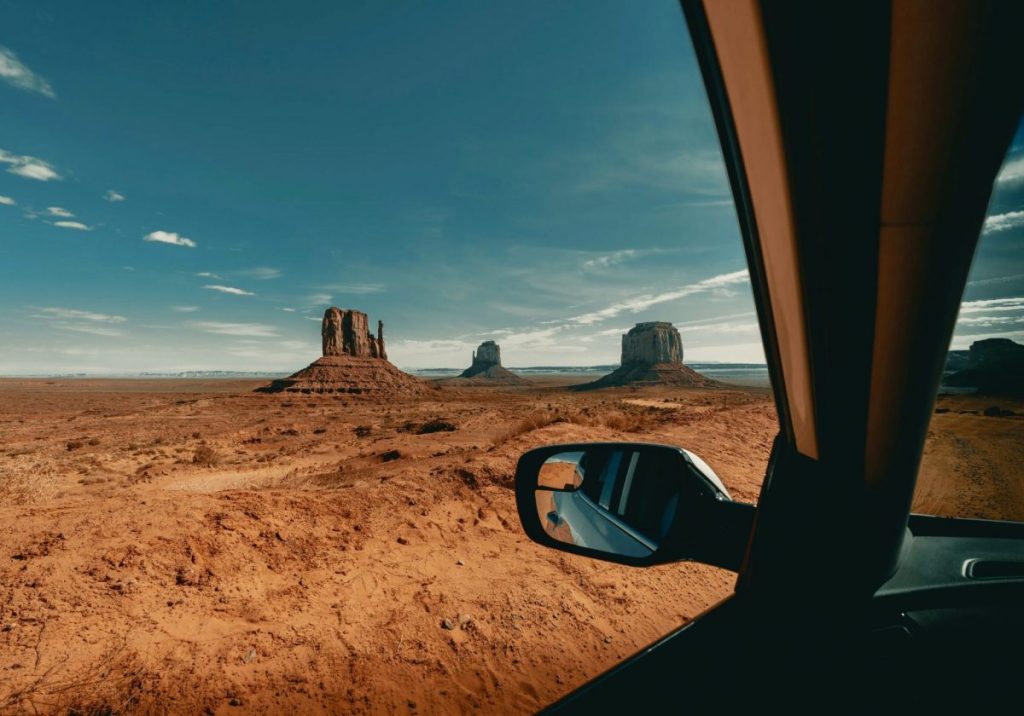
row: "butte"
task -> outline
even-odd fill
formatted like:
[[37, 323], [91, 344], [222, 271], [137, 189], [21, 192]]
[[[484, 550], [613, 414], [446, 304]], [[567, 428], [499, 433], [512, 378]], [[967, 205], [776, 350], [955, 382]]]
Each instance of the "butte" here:
[[421, 394], [429, 389], [422, 381], [398, 369], [387, 358], [383, 332], [383, 321], [378, 321], [376, 336], [369, 331], [367, 314], [359, 311], [331, 307], [326, 310], [322, 322], [322, 356], [307, 367], [285, 378], [276, 380], [257, 391], [268, 393], [339, 394], [384, 395]]

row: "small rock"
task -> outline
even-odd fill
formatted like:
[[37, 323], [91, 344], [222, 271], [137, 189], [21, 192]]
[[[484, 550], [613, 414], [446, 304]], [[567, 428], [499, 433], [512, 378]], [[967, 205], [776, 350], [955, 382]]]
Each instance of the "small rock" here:
[[607, 636], [604, 638], [604, 642], [607, 643], [611, 643], [613, 640], [612, 636]]
[[467, 614], [462, 614], [460, 613], [457, 618], [460, 628], [465, 629], [469, 627], [473, 622], [471, 615]]
[[442, 628], [446, 630], [454, 630], [455, 626], [454, 622], [448, 618], [444, 618], [441, 623]]
[[243, 658], [243, 662], [247, 664], [252, 662], [256, 658], [257, 654], [255, 647], [250, 647], [249, 651], [247, 652]]
[[227, 703], [231, 706], [240, 706], [242, 705], [242, 701], [236, 697], [232, 697]]
[[280, 541], [283, 542], [287, 542], [287, 540], [279, 531], [275, 531], [275, 538]]
[[398, 537], [396, 541], [397, 541], [398, 544], [404, 545], [408, 545], [409, 543], [407, 539], [403, 537]]
[[460, 559], [456, 562], [457, 567], [458, 566], [464, 566], [465, 564], [464, 560]]

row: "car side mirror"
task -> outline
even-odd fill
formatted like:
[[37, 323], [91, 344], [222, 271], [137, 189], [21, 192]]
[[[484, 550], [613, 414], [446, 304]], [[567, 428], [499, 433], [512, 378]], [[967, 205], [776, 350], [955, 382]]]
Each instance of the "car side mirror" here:
[[588, 443], [546, 446], [525, 453], [518, 462], [515, 480], [517, 507], [524, 530], [533, 541], [564, 551], [637, 567], [686, 560], [700, 561], [738, 572], [742, 562], [755, 511], [754, 505], [734, 502], [715, 473], [701, 459], [689, 451], [665, 445], [634, 443]]

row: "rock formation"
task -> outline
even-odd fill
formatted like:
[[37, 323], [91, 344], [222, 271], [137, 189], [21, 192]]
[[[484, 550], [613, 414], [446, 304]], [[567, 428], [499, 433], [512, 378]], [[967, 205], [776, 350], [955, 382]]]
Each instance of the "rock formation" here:
[[594, 382], [574, 387], [575, 391], [630, 385], [640, 386], [649, 385], [672, 385], [698, 387], [716, 387], [718, 383], [701, 375], [683, 364], [683, 348], [679, 331], [669, 322], [640, 322], [622, 336], [621, 364], [618, 369]]
[[461, 382], [468, 380], [481, 383], [514, 385], [519, 384], [526, 384], [530, 382], [501, 366], [500, 346], [493, 341], [484, 341], [473, 354], [471, 366], [464, 371], [457, 379]]
[[370, 332], [367, 315], [360, 311], [331, 307], [326, 310], [321, 324], [322, 356], [304, 369], [286, 378], [278, 380], [258, 390], [264, 392], [372, 394], [417, 393], [425, 391], [427, 387], [422, 381], [401, 371], [388, 361], [383, 334], [383, 321], [378, 321], [376, 337]]
[[1015, 395], [1024, 394], [1024, 346], [1006, 338], [991, 338], [972, 343], [966, 357], [956, 362], [959, 369], [944, 378], [944, 384], [953, 387], [976, 387], [979, 393]]

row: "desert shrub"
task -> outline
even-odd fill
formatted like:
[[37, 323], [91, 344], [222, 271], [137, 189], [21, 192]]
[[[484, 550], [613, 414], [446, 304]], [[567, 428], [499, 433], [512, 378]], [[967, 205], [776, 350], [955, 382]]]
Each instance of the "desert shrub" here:
[[440, 432], [451, 432], [457, 429], [456, 425], [444, 419], [438, 418], [427, 422], [417, 428], [415, 432], [419, 435]]
[[88, 445], [92, 446], [96, 446], [100, 444], [100, 442], [99, 438], [93, 437], [88, 440]]
[[390, 450], [383, 453], [380, 456], [382, 462], [386, 462], [393, 461], [398, 459], [402, 456], [400, 452], [396, 449], [394, 450]]
[[648, 425], [643, 416], [618, 412], [613, 412], [604, 416], [602, 421], [605, 426], [611, 429], [626, 432], [639, 432], [647, 429]]
[[77, 440], [71, 440], [66, 443], [66, 449], [69, 451], [75, 450], [83, 447], [84, 442]]
[[210, 446], [205, 444], [197, 447], [193, 456], [193, 464], [203, 467], [213, 467], [218, 465], [221, 459], [220, 455]]
[[372, 433], [372, 428], [364, 425], [360, 425], [355, 427], [353, 431], [357, 437], [366, 437]]
[[315, 434], [323, 434], [327, 432], [327, 428], [323, 426], [319, 426], [313, 430], [314, 435]]
[[562, 413], [547, 411], [537, 411], [527, 416], [494, 439], [493, 444], [500, 445], [517, 436], [534, 431], [552, 424], [563, 423], [588, 424], [588, 421], [578, 414], [570, 413]]

